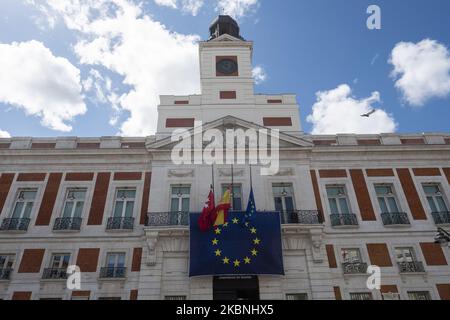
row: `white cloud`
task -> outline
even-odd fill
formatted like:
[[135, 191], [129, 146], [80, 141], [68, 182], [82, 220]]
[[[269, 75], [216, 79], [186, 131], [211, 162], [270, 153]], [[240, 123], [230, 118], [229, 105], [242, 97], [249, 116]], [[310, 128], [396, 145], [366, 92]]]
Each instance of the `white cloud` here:
[[217, 7], [217, 11], [224, 14], [229, 15], [237, 19], [241, 18], [245, 16], [250, 12], [255, 11], [259, 6], [259, 0], [218, 0]]
[[0, 101], [24, 110], [26, 114], [40, 117], [42, 125], [54, 130], [67, 132], [73, 129], [67, 122], [71, 121], [77, 116], [86, 113], [86, 107], [81, 94], [80, 71], [65, 58], [54, 56], [51, 51], [38, 41], [25, 42], [8, 44], [0, 44]]
[[316, 93], [317, 99], [316, 103], [312, 107], [312, 113], [307, 117], [307, 121], [313, 125], [312, 134], [332, 134], [341, 133], [372, 134], [395, 132], [397, 125], [392, 116], [388, 114], [383, 110], [379, 109], [367, 119], [360, 116], [375, 108], [374, 104], [380, 102], [380, 94], [377, 92], [373, 92], [370, 97], [359, 100], [351, 96], [351, 89], [347, 84], [343, 84], [332, 90], [319, 92]]
[[204, 0], [154, 0], [157, 5], [164, 6], [174, 9], [182, 8], [181, 9], [182, 11], [188, 13], [193, 14], [191, 15], [196, 16], [204, 4]]
[[128, 136], [139, 136], [152, 134], [156, 131], [157, 117], [157, 106], [159, 102], [159, 94], [192, 94], [200, 91], [198, 52], [197, 42], [200, 37], [193, 35], [185, 35], [173, 32], [169, 30], [150, 16], [143, 13], [139, 5], [130, 0], [100, 0], [96, 1], [82, 0], [70, 0], [64, 1], [48, 0], [49, 7], [61, 17], [68, 28], [79, 31], [79, 41], [74, 45], [74, 49], [82, 64], [104, 67], [122, 76], [124, 87], [132, 87], [128, 91], [115, 98], [121, 111], [129, 112], [129, 116], [124, 122], [120, 123], [120, 134]]
[[257, 85], [267, 80], [267, 75], [263, 67], [259, 66], [257, 66], [253, 68], [252, 73], [253, 79], [254, 77], [255, 84], [257, 84]]
[[0, 138], [9, 138], [12, 136], [6, 131], [0, 130]]
[[434, 97], [446, 97], [450, 92], [450, 54], [447, 48], [443, 45], [434, 40], [426, 39], [417, 43], [405, 42], [401, 42], [396, 45], [392, 51], [389, 62], [395, 67], [392, 73], [392, 77], [396, 80], [395, 87], [401, 91], [404, 98], [411, 106], [422, 106], [430, 99]]

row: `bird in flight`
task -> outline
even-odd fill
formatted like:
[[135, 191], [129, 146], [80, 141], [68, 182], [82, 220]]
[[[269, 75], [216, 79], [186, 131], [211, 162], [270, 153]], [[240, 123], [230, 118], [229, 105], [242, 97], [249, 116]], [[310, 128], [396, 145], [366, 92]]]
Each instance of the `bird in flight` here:
[[377, 111], [376, 109], [372, 109], [371, 111], [365, 114], [361, 115], [361, 117], [366, 117], [368, 118]]

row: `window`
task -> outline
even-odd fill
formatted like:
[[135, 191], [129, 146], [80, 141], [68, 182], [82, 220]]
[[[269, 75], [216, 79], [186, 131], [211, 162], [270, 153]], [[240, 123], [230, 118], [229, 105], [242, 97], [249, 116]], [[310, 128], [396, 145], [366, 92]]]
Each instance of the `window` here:
[[327, 186], [326, 188], [327, 192], [328, 200], [331, 212], [331, 214], [349, 214], [350, 212], [348, 204], [348, 201], [344, 186]]
[[124, 278], [125, 276], [125, 253], [108, 253], [106, 257], [106, 265], [101, 271], [101, 277], [104, 278]]
[[295, 213], [295, 203], [294, 192], [292, 184], [285, 184], [273, 184], [272, 188], [273, 196], [274, 196], [275, 210], [282, 213], [282, 223], [295, 223], [298, 221], [291, 221], [294, 219], [298, 219], [297, 215], [293, 213]]
[[[240, 184], [234, 184], [233, 187], [233, 199], [232, 210], [237, 211], [242, 211], [242, 188]], [[223, 184], [225, 185], [222, 185], [222, 194], [226, 193], [224, 192], [231, 186]]]
[[294, 294], [286, 294], [286, 300], [308, 300], [308, 295], [305, 293], [298, 293]]
[[31, 215], [37, 191], [38, 190], [32, 189], [22, 189], [18, 191], [17, 196], [11, 217], [11, 218], [16, 219], [29, 219]]
[[431, 297], [429, 292], [427, 291], [412, 291], [408, 292], [408, 298], [411, 300], [431, 300]]
[[272, 190], [274, 198], [275, 206], [275, 211], [286, 212], [291, 212], [295, 210], [294, 193], [292, 184], [273, 184]]
[[80, 218], [82, 215], [85, 199], [87, 189], [81, 189], [71, 188], [67, 190], [62, 217], [65, 218]]
[[397, 248], [395, 249], [397, 262], [400, 263], [408, 263], [416, 261], [414, 251], [414, 249], [410, 247], [405, 247], [401, 248]]
[[443, 193], [439, 184], [425, 184], [424, 183], [423, 188], [425, 192], [428, 203], [432, 212], [447, 212], [448, 208], [443, 196]]
[[53, 254], [51, 258], [50, 264], [50, 268], [55, 269], [67, 269], [69, 265], [70, 259], [70, 254]]
[[44, 269], [43, 279], [66, 279], [67, 277], [67, 269], [69, 265], [71, 255], [67, 253], [56, 253], [51, 256], [50, 263], [48, 268]]
[[393, 186], [391, 185], [375, 185], [375, 188], [379, 205], [381, 210], [381, 213], [398, 213], [399, 209], [397, 203], [396, 197], [393, 190]]
[[360, 250], [358, 249], [342, 249], [341, 251], [342, 259], [343, 263], [358, 263], [362, 262]]
[[182, 185], [178, 186], [172, 186], [171, 189], [171, 206], [170, 208], [171, 212], [189, 212], [190, 208], [190, 186], [186, 185]]
[[370, 293], [350, 293], [350, 300], [373, 300], [372, 294]]
[[9, 280], [13, 265], [14, 265], [15, 255], [5, 254], [0, 254], [0, 280]]
[[117, 189], [113, 214], [113, 218], [129, 218], [133, 217], [134, 206], [136, 193], [136, 189], [121, 188], [123, 189]]
[[171, 300], [176, 301], [174, 300], [178, 301], [185, 300], [188, 298], [185, 296], [179, 295], [181, 296], [165, 296], [165, 300]]

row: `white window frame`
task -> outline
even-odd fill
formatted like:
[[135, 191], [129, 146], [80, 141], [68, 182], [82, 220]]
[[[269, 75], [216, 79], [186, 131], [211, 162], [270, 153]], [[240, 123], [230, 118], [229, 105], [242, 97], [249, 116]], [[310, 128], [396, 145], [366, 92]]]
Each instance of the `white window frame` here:
[[[282, 206], [283, 212], [287, 212], [286, 207], [286, 201], [285, 199], [289, 197], [292, 198], [293, 208], [294, 212], [297, 209], [296, 205], [295, 188], [294, 183], [290, 182], [273, 182], [271, 185], [272, 200], [273, 202], [274, 210], [276, 209], [275, 206], [275, 198], [279, 196], [282, 200]], [[272, 190], [276, 187], [282, 187], [291, 188], [292, 192], [287, 192], [286, 196], [281, 193], [276, 193]]]
[[[397, 213], [402, 212], [402, 208], [400, 203], [396, 192], [395, 185], [390, 183], [374, 183], [374, 186], [375, 194], [380, 211], [381, 214], [386, 213]], [[383, 195], [379, 195], [377, 192], [377, 187], [389, 187], [391, 190], [391, 194]], [[389, 203], [386, 199], [393, 198], [396, 205], [398, 211], [395, 212], [390, 210], [392, 209], [389, 207]], [[388, 212], [383, 212], [383, 211], [380, 204], [379, 203], [379, 198], [383, 198], [386, 206], [388, 208]]]
[[[127, 217], [125, 216], [127, 205], [130, 202], [134, 203], [133, 204], [133, 209], [130, 218], [135, 216], [136, 206], [137, 192], [137, 188], [135, 187], [116, 187], [115, 193], [114, 196], [114, 200], [112, 213], [112, 217], [117, 218], [123, 218]], [[134, 198], [118, 198], [118, 195], [120, 191], [134, 191]], [[118, 201], [123, 201], [122, 211], [120, 216], [115, 216], [116, 207]]]
[[[5, 265], [1, 266], [0, 265], [0, 270], [3, 269], [8, 268], [13, 269], [15, 261], [16, 261], [16, 254], [12, 253], [0, 253], [1, 258], [2, 257], [6, 257], [5, 260]], [[10, 263], [11, 263], [11, 265], [10, 267], [6, 266]], [[12, 259], [12, 264], [11, 262]]]
[[[435, 207], [439, 210], [436, 212], [441, 212], [438, 205], [437, 204], [436, 197], [441, 197], [448, 212], [450, 210], [448, 200], [447, 200], [445, 195], [445, 191], [441, 183], [437, 182], [424, 182], [426, 183], [421, 183], [421, 187], [426, 201], [426, 203], [430, 211], [430, 212], [434, 212], [429, 203], [428, 198], [428, 197], [432, 197]], [[440, 194], [440, 195], [435, 194], [433, 195], [428, 195], [425, 190], [426, 185], [427, 186], [434, 186], [438, 187]]]
[[[62, 266], [64, 259], [65, 256], [69, 256], [68, 257], [67, 265], [70, 266], [71, 264], [72, 254], [69, 252], [59, 253], [61, 252], [54, 252], [56, 253], [51, 253], [49, 261], [49, 268], [56, 269], [60, 269], [64, 268]], [[64, 257], [59, 261], [59, 265], [56, 267], [53, 266], [55, 258], [56, 256]]]
[[[189, 201], [189, 211], [190, 209], [192, 200], [191, 196], [192, 192], [192, 185], [190, 184], [171, 184], [169, 188], [169, 193], [170, 198], [169, 205], [169, 212], [172, 212], [172, 204], [173, 199], [177, 199], [178, 201], [178, 211], [173, 212], [174, 213], [183, 212], [183, 206], [182, 208], [183, 203], [182, 199], [188, 199]], [[177, 194], [173, 194], [173, 189], [175, 188], [189, 188], [189, 194], [181, 194], [181, 197]]]
[[[325, 192], [330, 215], [333, 214], [337, 214], [341, 215], [346, 214], [352, 214], [352, 209], [348, 191], [346, 185], [347, 184], [326, 184], [325, 187]], [[342, 188], [343, 190], [343, 195], [333, 196], [330, 197], [328, 194], [328, 189], [330, 188]], [[343, 213], [342, 210], [339, 200], [340, 199], [345, 199], [347, 204], [348, 209], [348, 213]], [[336, 202], [338, 210], [338, 213], [333, 213], [332, 210], [330, 203], [330, 198], [336, 199]]]
[[[13, 216], [16, 207], [19, 202], [23, 202], [24, 204], [24, 205], [21, 212], [19, 217], [16, 217], [17, 220], [18, 219], [23, 219], [24, 217], [24, 213], [27, 205], [26, 204], [28, 203], [32, 203], [32, 206], [30, 212], [30, 216], [26, 218], [30, 219], [33, 215], [33, 212], [36, 206], [37, 199], [38, 195], [38, 188], [33, 188], [21, 187], [16, 190], [15, 198], [14, 199], [11, 209], [10, 213], [9, 218], [14, 218]], [[35, 192], [35, 196], [33, 200], [34, 201], [22, 201], [20, 198], [20, 194], [23, 192]]]
[[[65, 209], [67, 201], [71, 201], [74, 202], [70, 216], [66, 217], [67, 218], [74, 218], [75, 211], [77, 203], [82, 202], [83, 202], [83, 205], [79, 219], [83, 217], [88, 195], [88, 188], [86, 187], [67, 187], [66, 190], [64, 197], [62, 208], [60, 216], [62, 219], [64, 216]], [[75, 199], [74, 200], [67, 198], [69, 197], [69, 193], [73, 191], [84, 191], [85, 195], [83, 200], [79, 200]]]

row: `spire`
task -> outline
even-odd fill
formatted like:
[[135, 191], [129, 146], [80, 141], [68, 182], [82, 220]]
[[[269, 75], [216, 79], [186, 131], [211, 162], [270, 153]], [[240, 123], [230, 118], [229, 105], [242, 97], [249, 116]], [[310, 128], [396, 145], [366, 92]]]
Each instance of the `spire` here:
[[228, 34], [234, 37], [239, 39], [244, 40], [240, 35], [240, 29], [238, 24], [233, 18], [228, 15], [219, 15], [213, 22], [210, 26], [210, 40], [217, 38], [224, 34]]

